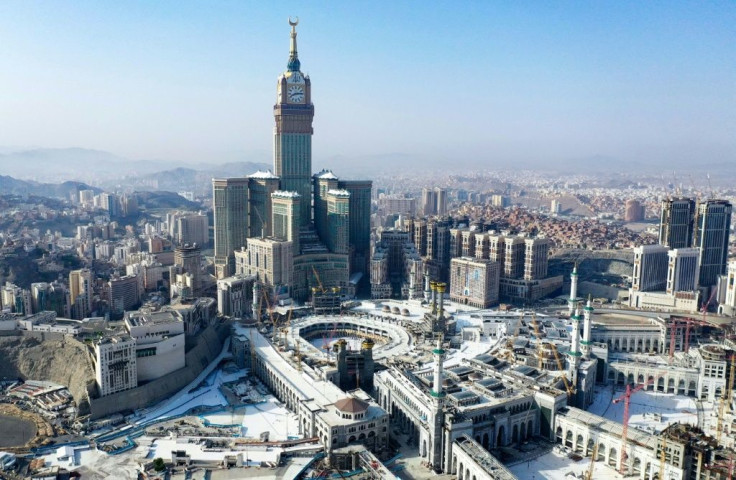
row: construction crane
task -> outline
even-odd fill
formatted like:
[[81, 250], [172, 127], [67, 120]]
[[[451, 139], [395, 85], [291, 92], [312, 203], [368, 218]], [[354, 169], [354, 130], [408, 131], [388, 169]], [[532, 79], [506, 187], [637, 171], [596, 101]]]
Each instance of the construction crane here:
[[624, 472], [624, 462], [627, 457], [626, 449], [627, 445], [627, 438], [629, 417], [630, 401], [632, 395], [637, 392], [645, 388], [656, 380], [666, 374], [666, 372], [660, 372], [655, 376], [650, 378], [644, 383], [638, 385], [632, 389], [631, 384], [627, 384], [625, 393], [612, 401], [613, 404], [617, 404], [624, 400], [624, 409], [622, 434], [620, 460], [620, 469], [619, 471], [623, 476]]
[[735, 466], [733, 454], [730, 454], [728, 463], [722, 462], [716, 462], [706, 465], [707, 470], [712, 470], [716, 469], [723, 470], [727, 472], [726, 480], [733, 480], [734, 474], [734, 466]]
[[532, 325], [535, 333], [536, 339], [537, 344], [536, 345], [538, 360], [538, 368], [541, 369], [543, 368], [542, 350], [542, 346], [541, 335], [538, 326], [538, 324], [535, 313], [532, 316]]
[[596, 458], [598, 454], [598, 449], [599, 445], [597, 441], [594, 445], [591, 458], [590, 463], [586, 472], [585, 471], [584, 480], [593, 480], [593, 474]]
[[563, 372], [561, 375], [568, 397], [569, 398], [575, 394], [576, 390], [574, 385], [570, 384], [564, 372], [564, 367], [555, 344], [553, 343], [548, 343], [551, 347], [559, 370]]
[[506, 344], [506, 348], [509, 353], [508, 355], [512, 358], [516, 358], [513, 354], [513, 346], [516, 339], [518, 337], [523, 320], [524, 316], [523, 317], [523, 313], [519, 318], [516, 325], [512, 335], [507, 337]]
[[313, 264], [312, 266], [312, 270], [315, 277], [318, 283], [320, 289], [323, 295], [326, 291], [322, 283], [317, 270], [315, 266]]

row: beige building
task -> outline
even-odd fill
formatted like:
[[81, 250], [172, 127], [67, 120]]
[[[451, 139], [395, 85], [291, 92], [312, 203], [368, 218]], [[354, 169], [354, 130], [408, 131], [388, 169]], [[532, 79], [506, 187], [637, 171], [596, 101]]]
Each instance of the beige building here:
[[298, 255], [300, 251], [299, 245], [300, 241], [299, 235], [300, 231], [299, 216], [301, 199], [299, 194], [295, 192], [277, 191], [272, 194], [272, 227], [273, 237], [282, 241], [287, 241], [292, 243], [292, 248], [294, 255]]
[[525, 249], [524, 266], [524, 280], [539, 280], [547, 277], [548, 263], [548, 257], [551, 240], [544, 238], [538, 237], [536, 238], [528, 238], [524, 240]]
[[236, 275], [255, 276], [258, 281], [277, 290], [284, 286], [288, 291], [294, 283], [294, 259], [292, 242], [270, 237], [265, 238], [248, 238], [248, 248], [235, 252]]
[[478, 308], [487, 308], [497, 303], [499, 298], [499, 287], [500, 269], [498, 263], [489, 260], [460, 257], [451, 260], [450, 273], [450, 297], [453, 301]]

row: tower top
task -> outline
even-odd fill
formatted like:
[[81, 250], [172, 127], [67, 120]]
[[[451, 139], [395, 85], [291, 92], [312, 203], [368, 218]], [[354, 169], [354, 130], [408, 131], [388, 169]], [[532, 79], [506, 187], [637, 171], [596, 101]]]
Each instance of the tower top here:
[[577, 270], [577, 261], [576, 263], [575, 261], [573, 270], [571, 274], [572, 275], [573, 275], [577, 276], [578, 275]]
[[288, 21], [291, 28], [291, 33], [290, 50], [289, 59], [287, 65], [287, 70], [290, 72], [296, 72], [300, 71], [300, 62], [298, 58], [297, 45], [297, 36], [296, 27], [299, 21], [298, 16], [293, 22], [290, 16]]

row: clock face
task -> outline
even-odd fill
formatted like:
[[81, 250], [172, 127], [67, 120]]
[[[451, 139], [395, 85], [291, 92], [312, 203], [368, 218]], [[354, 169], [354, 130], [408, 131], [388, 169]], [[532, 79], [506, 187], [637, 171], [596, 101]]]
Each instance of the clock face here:
[[293, 85], [288, 88], [287, 95], [289, 102], [300, 103], [304, 101], [304, 88], [299, 85]]

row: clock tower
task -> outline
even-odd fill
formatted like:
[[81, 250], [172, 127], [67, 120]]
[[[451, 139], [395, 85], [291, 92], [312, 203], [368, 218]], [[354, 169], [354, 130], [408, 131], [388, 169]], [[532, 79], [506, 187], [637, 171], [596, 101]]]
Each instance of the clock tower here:
[[307, 226], [311, 220], [311, 201], [312, 151], [311, 144], [313, 129], [314, 106], [311, 101], [311, 83], [309, 77], [301, 73], [297, 50], [297, 21], [289, 20], [291, 30], [290, 53], [286, 71], [278, 78], [276, 103], [274, 107], [275, 126], [274, 131], [274, 162], [275, 174], [281, 178], [280, 186], [282, 190], [296, 192], [301, 196], [299, 216], [299, 226]]

